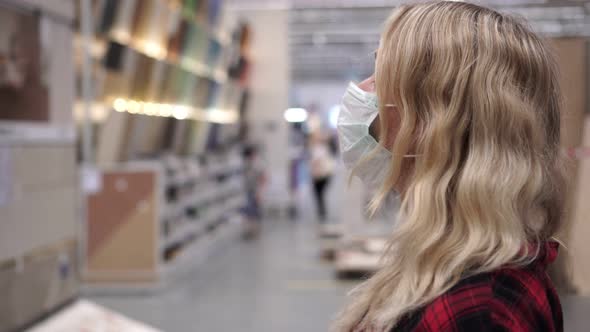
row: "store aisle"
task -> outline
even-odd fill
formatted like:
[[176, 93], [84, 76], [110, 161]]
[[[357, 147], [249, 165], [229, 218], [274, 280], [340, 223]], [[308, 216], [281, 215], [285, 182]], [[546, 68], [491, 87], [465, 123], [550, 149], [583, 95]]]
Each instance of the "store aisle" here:
[[299, 222], [279, 221], [267, 223], [259, 239], [251, 242], [240, 241], [232, 244], [209, 259], [206, 264], [197, 267], [185, 279], [154, 295], [136, 296], [103, 296], [91, 298], [96, 302], [168, 332], [193, 331], [285, 331], [326, 331], [333, 316], [344, 302], [346, 291], [355, 286], [355, 282], [335, 281], [330, 265], [318, 259], [319, 242], [312, 222]]

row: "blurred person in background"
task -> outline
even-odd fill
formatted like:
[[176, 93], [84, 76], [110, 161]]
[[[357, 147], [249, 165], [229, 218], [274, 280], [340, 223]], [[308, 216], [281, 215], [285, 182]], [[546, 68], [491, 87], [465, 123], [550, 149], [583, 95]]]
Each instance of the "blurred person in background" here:
[[331, 148], [330, 149], [329, 141], [320, 131], [311, 133], [309, 141], [310, 169], [313, 185], [314, 196], [316, 204], [318, 219], [322, 224], [326, 222], [328, 213], [325, 200], [325, 193], [332, 177], [334, 170], [334, 160]]
[[[386, 22], [377, 54], [374, 76], [358, 85], [351, 83], [344, 97], [338, 125], [344, 163], [366, 183], [379, 189], [369, 207], [374, 212], [391, 192], [398, 192], [401, 198], [400, 221], [394, 232], [379, 271], [352, 292], [350, 302], [334, 324], [335, 331], [563, 331], [562, 310], [558, 296], [546, 272], [547, 265], [557, 257], [558, 245], [554, 237], [562, 223], [564, 184], [560, 147], [560, 90], [553, 58], [543, 41], [520, 19], [469, 3], [440, 1], [398, 7]], [[371, 138], [369, 127], [376, 118], [377, 139]]]
[[262, 192], [266, 179], [264, 168], [260, 157], [258, 145], [247, 145], [244, 149], [244, 176], [247, 201], [246, 205], [243, 210], [244, 215], [246, 218], [246, 229], [244, 233], [244, 238], [249, 239], [258, 235], [260, 229], [260, 225], [262, 217], [262, 201], [261, 203]]

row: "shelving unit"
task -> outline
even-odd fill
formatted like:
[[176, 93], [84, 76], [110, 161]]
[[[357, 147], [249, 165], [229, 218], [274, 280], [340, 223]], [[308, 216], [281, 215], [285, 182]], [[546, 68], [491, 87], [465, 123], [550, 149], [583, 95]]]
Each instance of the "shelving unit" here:
[[[84, 47], [90, 44], [90, 52], [95, 63], [92, 67], [94, 103], [92, 109], [96, 138], [93, 143], [96, 151], [95, 160], [100, 166], [109, 166], [114, 163], [154, 157], [166, 152], [186, 155], [201, 154], [205, 152], [208, 142], [213, 140], [211, 129], [215, 125], [237, 126], [240, 116], [240, 109], [247, 87], [243, 79], [245, 68], [240, 62], [244, 60], [240, 29], [232, 32], [231, 23], [223, 21], [223, 1], [133, 0], [123, 2], [114, 0], [98, 0], [93, 2], [94, 29], [95, 35], [91, 40], [86, 40], [81, 34], [76, 37], [77, 61], [80, 75]], [[76, 118], [82, 120], [82, 103], [77, 103]]]
[[[97, 0], [92, 2], [94, 36], [89, 40], [80, 34], [75, 37], [76, 59], [81, 77], [83, 50], [89, 45], [92, 60], [93, 94], [95, 98], [91, 110], [95, 133], [93, 143], [99, 187], [88, 195], [86, 212], [88, 221], [85, 233], [85, 264], [83, 275], [88, 284], [121, 287], [132, 284], [159, 285], [197, 256], [203, 257], [236, 227], [240, 208], [245, 204], [239, 136], [247, 84], [247, 61], [243, 30], [224, 19], [222, 0]], [[79, 102], [75, 114], [81, 126], [83, 104]]]
[[227, 161], [223, 167], [215, 163], [169, 157], [165, 162], [135, 162], [102, 171], [102, 189], [89, 197], [88, 208], [88, 227], [86, 243], [87, 266], [83, 278], [92, 283], [118, 284], [127, 282], [158, 283], [165, 280], [170, 271], [179, 270], [177, 261], [195, 246], [200, 248], [200, 254], [204, 249], [203, 244], [211, 241], [221, 229], [234, 227], [241, 207], [245, 204], [241, 160], [237, 158]]

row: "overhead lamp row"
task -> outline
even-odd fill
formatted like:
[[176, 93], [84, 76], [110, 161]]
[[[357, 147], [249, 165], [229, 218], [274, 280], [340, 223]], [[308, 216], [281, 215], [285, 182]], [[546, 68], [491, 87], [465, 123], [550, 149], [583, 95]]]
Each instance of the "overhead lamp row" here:
[[238, 117], [237, 112], [218, 110], [214, 110], [206, 111], [194, 108], [190, 106], [182, 105], [159, 103], [146, 102], [121, 98], [116, 98], [113, 102], [113, 109], [118, 112], [126, 112], [132, 114], [138, 114], [150, 116], [168, 117], [172, 117], [180, 120], [191, 119], [221, 123], [233, 123], [237, 121]]

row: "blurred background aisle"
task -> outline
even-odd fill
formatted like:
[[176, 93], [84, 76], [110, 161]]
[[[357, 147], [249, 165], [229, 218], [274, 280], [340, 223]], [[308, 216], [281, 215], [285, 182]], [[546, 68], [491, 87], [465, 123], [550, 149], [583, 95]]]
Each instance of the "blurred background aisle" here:
[[[346, 293], [376, 269], [387, 238], [395, 224], [396, 200], [370, 222], [363, 209], [371, 193], [355, 180], [348, 186], [348, 175], [340, 163], [336, 127], [340, 100], [350, 80], [360, 80], [372, 74], [381, 25], [393, 8], [406, 1], [383, 0], [0, 0], [0, 332], [29, 330], [34, 331], [324, 331], [345, 300]], [[564, 299], [566, 331], [587, 331], [590, 324], [590, 204], [590, 121], [589, 76], [590, 0], [482, 0], [474, 2], [526, 17], [535, 30], [547, 38], [557, 56], [565, 98], [562, 149], [569, 157], [568, 221], [561, 238], [567, 246], [551, 273]]]
[[264, 227], [258, 241], [237, 243], [216, 254], [206, 266], [196, 266], [193, 272], [167, 289], [159, 296], [122, 297], [118, 295], [96, 296], [92, 297], [96, 302], [167, 331], [322, 331], [328, 330], [330, 320], [344, 301], [346, 293], [356, 282], [335, 279], [331, 265], [318, 260], [319, 245], [316, 229], [311, 223], [301, 224], [282, 221]]

